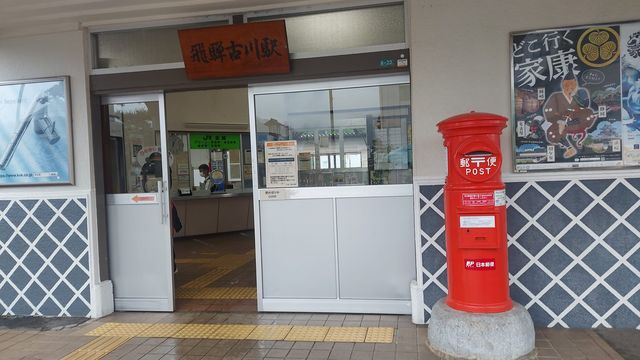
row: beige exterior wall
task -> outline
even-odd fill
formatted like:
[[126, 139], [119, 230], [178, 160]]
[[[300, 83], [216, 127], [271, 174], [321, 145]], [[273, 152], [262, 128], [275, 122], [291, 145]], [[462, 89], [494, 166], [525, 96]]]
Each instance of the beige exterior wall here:
[[[414, 175], [420, 177], [443, 177], [445, 166], [444, 151], [440, 134], [436, 130], [436, 123], [450, 116], [470, 111], [490, 112], [510, 117], [510, 32], [588, 24], [640, 20], [640, 3], [636, 0], [566, 0], [562, 1], [544, 0], [533, 1], [529, 0], [408, 0], [410, 28], [412, 100], [414, 140]], [[504, 156], [503, 165], [503, 174], [513, 174], [511, 128], [506, 128], [503, 133], [501, 144]]]

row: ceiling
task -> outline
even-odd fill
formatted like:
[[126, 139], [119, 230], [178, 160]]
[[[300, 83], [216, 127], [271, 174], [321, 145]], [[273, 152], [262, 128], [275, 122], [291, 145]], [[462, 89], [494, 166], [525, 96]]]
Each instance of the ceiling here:
[[[156, 21], [161, 22], [169, 19], [199, 17], [211, 15], [225, 15], [250, 11], [269, 10], [287, 7], [304, 7], [313, 4], [323, 4], [339, 2], [336, 0], [278, 0], [274, 1], [262, 0], [0, 0], [0, 37], [8, 37], [79, 29], [83, 27], [103, 27], [149, 21]], [[362, 3], [367, 1], [358, 1]]]

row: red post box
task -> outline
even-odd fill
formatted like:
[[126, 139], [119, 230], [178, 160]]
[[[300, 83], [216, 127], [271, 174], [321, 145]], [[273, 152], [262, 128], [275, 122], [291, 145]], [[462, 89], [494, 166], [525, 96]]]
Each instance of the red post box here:
[[507, 118], [498, 115], [471, 112], [446, 119], [437, 124], [438, 130], [444, 136], [444, 144], [447, 149], [448, 172], [444, 187], [448, 285], [448, 295], [445, 303], [456, 310], [480, 313], [494, 313], [508, 311], [513, 305], [509, 295], [506, 228], [506, 207], [505, 187], [501, 177], [502, 156], [500, 149], [500, 135], [507, 123]]

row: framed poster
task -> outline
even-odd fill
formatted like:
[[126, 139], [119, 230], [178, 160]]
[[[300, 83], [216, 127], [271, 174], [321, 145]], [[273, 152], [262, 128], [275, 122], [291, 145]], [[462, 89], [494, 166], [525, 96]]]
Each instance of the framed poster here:
[[521, 172], [536, 170], [606, 167], [639, 166], [640, 160], [640, 22], [585, 26], [515, 33], [511, 37], [511, 49], [512, 121], [515, 171]]
[[69, 86], [69, 77], [58, 77], [6, 82], [0, 82], [0, 186], [70, 184], [74, 183]]

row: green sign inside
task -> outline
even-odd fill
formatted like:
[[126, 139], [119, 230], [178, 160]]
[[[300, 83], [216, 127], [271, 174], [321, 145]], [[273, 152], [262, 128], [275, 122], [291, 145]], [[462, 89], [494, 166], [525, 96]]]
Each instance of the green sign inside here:
[[193, 134], [190, 134], [190, 149], [219, 149], [224, 150], [239, 149], [241, 148], [240, 141], [240, 134], [221, 134], [205, 133]]

